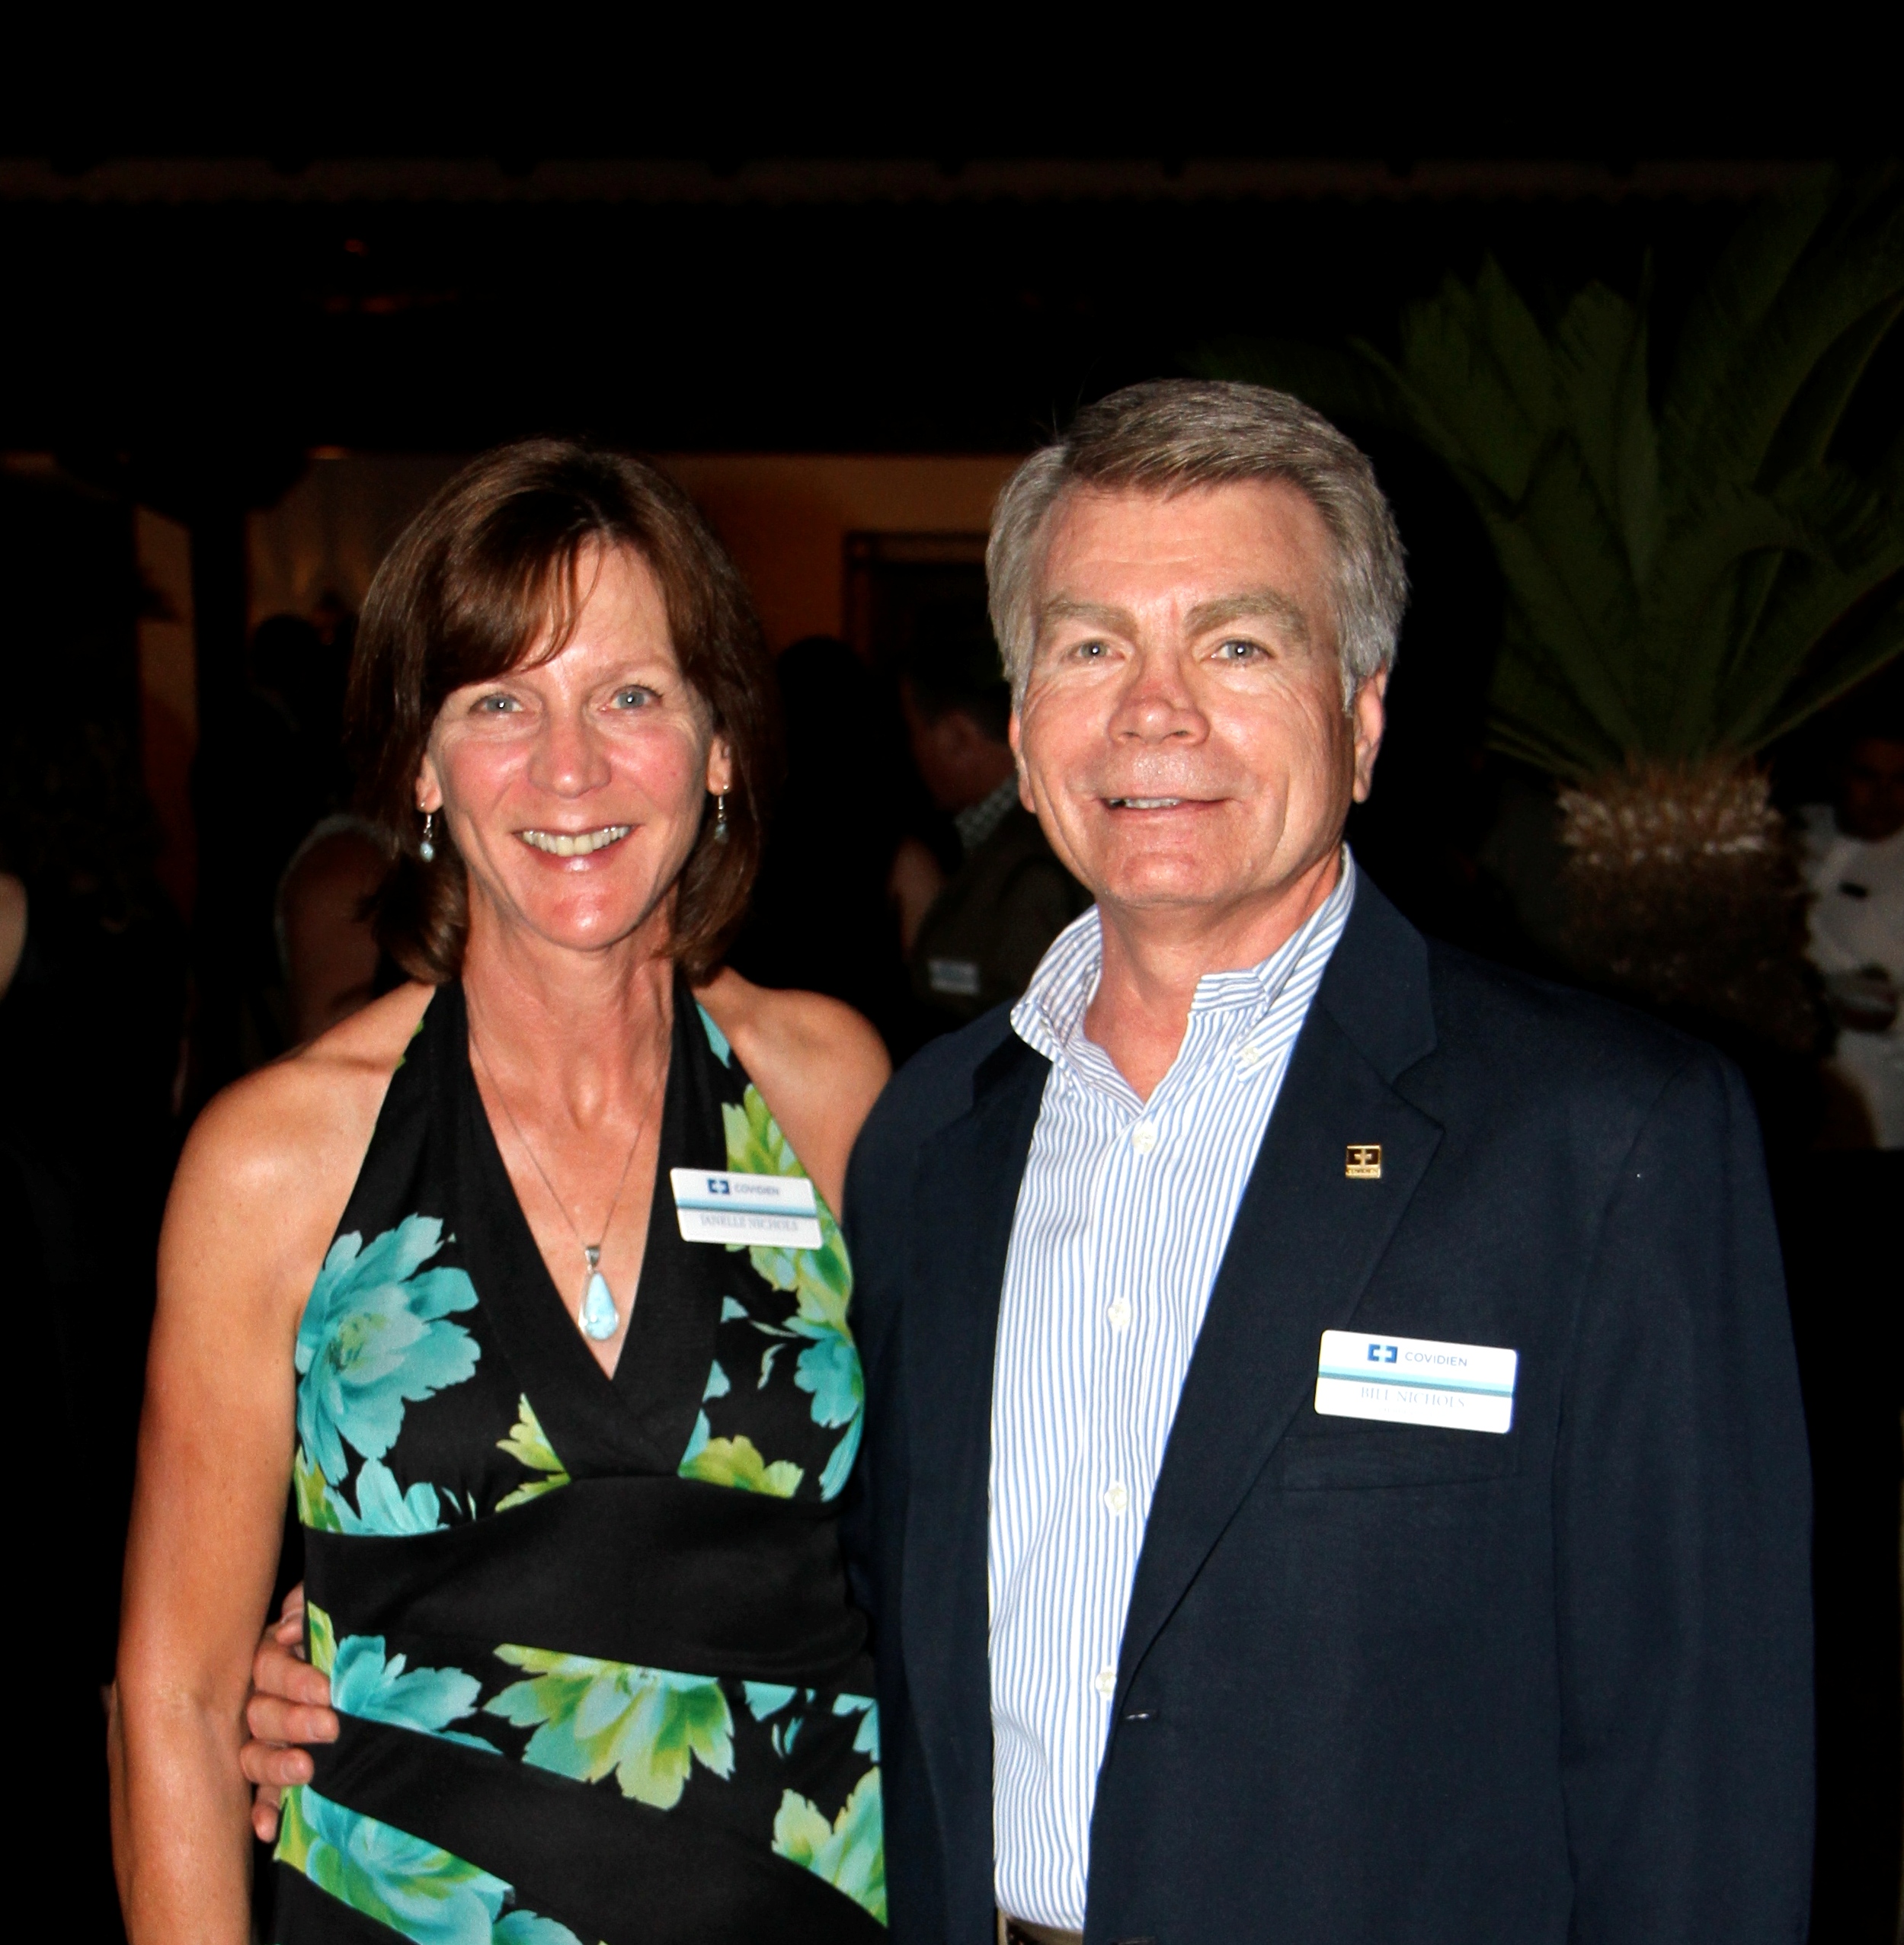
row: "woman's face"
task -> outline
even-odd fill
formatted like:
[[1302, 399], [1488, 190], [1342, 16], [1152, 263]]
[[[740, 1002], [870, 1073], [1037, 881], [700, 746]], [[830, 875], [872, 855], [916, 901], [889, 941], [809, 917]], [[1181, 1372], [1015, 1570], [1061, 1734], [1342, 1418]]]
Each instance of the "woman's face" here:
[[731, 788], [731, 763], [725, 741], [712, 735], [706, 703], [686, 685], [674, 652], [661, 589], [645, 563], [630, 549], [585, 551], [578, 564], [578, 585], [587, 592], [572, 637], [558, 655], [543, 661], [546, 635], [516, 670], [451, 693], [434, 725], [418, 777], [418, 805], [443, 821], [469, 869], [472, 922], [479, 929], [484, 917], [568, 949], [600, 948], [627, 937], [654, 916], [697, 841], [707, 792]]

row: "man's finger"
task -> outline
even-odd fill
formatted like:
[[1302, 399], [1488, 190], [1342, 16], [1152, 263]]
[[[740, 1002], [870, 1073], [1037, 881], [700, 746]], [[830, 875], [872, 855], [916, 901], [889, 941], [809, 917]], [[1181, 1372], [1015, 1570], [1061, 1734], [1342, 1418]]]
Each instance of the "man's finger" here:
[[338, 1739], [339, 1726], [337, 1714], [326, 1707], [295, 1703], [273, 1694], [254, 1693], [246, 1703], [245, 1723], [254, 1741], [258, 1743], [299, 1745], [332, 1742]]
[[239, 1767], [246, 1780], [257, 1786], [267, 1787], [273, 1792], [312, 1780], [314, 1772], [313, 1761], [307, 1748], [254, 1739], [243, 1744], [239, 1752]]
[[264, 1785], [257, 1789], [251, 1812], [251, 1820], [255, 1836], [261, 1843], [271, 1844], [276, 1837], [279, 1819], [280, 1790], [276, 1786]]
[[267, 1639], [261, 1643], [254, 1658], [252, 1681], [254, 1691], [265, 1695], [299, 1703], [328, 1707], [330, 1700], [329, 1678], [283, 1646]]

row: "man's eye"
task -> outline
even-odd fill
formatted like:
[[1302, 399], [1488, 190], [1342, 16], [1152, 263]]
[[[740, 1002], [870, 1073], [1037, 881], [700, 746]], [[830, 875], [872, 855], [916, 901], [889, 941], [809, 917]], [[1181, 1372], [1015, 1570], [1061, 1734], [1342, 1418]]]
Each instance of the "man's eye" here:
[[1080, 658], [1092, 659], [1102, 658], [1108, 651], [1107, 645], [1101, 640], [1094, 639], [1080, 643], [1073, 652]]
[[1232, 639], [1224, 641], [1217, 650], [1217, 657], [1235, 662], [1246, 661], [1262, 657], [1266, 652], [1259, 644], [1245, 639]]

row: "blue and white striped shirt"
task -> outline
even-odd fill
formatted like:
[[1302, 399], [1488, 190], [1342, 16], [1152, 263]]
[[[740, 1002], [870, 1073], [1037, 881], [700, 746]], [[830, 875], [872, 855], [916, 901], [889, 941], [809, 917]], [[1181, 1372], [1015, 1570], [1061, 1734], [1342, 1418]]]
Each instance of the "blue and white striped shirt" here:
[[1084, 1925], [1090, 1825], [1127, 1611], [1153, 1492], [1210, 1293], [1297, 1038], [1352, 903], [1355, 872], [1346, 846], [1340, 881], [1300, 930], [1260, 965], [1200, 979], [1177, 1058], [1146, 1103], [1085, 1032], [1084, 1016], [1102, 968], [1099, 913], [1088, 911], [1054, 941], [1011, 1017], [1016, 1033], [1051, 1063], [1016, 1211], [1003, 1283], [993, 1391], [989, 1527], [990, 1673], [994, 1736], [995, 1885], [1000, 1908], [1025, 1920], [1074, 1931]]

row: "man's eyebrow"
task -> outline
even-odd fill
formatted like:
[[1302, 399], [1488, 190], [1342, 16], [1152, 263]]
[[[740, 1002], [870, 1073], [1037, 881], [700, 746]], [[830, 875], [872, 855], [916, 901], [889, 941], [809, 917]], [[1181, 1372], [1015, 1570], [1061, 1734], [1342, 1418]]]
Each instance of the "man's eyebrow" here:
[[1077, 621], [1093, 625], [1129, 639], [1134, 637], [1138, 629], [1136, 618], [1131, 611], [1113, 605], [1090, 602], [1059, 595], [1045, 603], [1038, 613], [1038, 632], [1041, 635], [1048, 626], [1060, 622]]
[[1291, 597], [1274, 588], [1262, 587], [1198, 604], [1186, 616], [1186, 629], [1192, 636], [1200, 636], [1242, 619], [1255, 619], [1267, 620], [1298, 645], [1307, 645], [1312, 639], [1312, 629], [1303, 608]]

